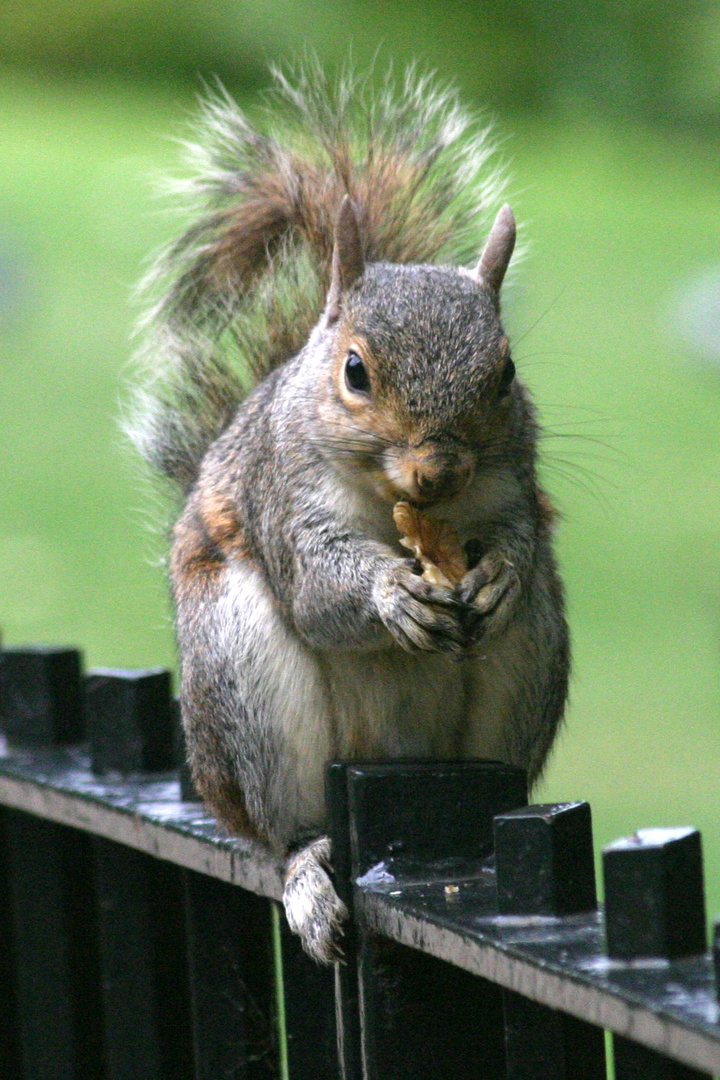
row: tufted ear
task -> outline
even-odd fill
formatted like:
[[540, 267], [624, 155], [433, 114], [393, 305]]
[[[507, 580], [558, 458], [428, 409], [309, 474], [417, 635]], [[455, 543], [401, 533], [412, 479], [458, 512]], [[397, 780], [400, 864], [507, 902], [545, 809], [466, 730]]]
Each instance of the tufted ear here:
[[516, 236], [516, 223], [511, 207], [507, 204], [498, 212], [474, 275], [481, 285], [498, 294], [514, 249]]
[[359, 226], [356, 211], [349, 196], [345, 195], [341, 204], [335, 226], [331, 279], [326, 308], [328, 320], [333, 321], [338, 318], [340, 300], [343, 294], [364, 272], [364, 264]]

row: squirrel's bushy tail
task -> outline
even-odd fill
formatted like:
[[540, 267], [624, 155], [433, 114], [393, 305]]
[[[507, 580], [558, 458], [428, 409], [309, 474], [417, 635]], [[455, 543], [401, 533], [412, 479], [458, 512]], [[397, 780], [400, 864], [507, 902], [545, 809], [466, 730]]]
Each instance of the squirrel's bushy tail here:
[[148, 317], [141, 356], [148, 373], [136, 397], [128, 431], [148, 463], [186, 489], [192, 485], [207, 447], [227, 426], [249, 386], [301, 349], [321, 313], [329, 280], [335, 218], [345, 192], [357, 207], [367, 260], [404, 263], [463, 262], [476, 257], [488, 206], [499, 198], [500, 175], [486, 163], [493, 149], [487, 132], [460, 108], [454, 92], [410, 69], [400, 81], [388, 77], [378, 93], [367, 80], [349, 74], [332, 82], [314, 62], [292, 78], [276, 71], [271, 104], [253, 124], [222, 89], [204, 102], [196, 141], [186, 147], [193, 177], [175, 188], [192, 200], [196, 221], [159, 259], [147, 282], [158, 299]]

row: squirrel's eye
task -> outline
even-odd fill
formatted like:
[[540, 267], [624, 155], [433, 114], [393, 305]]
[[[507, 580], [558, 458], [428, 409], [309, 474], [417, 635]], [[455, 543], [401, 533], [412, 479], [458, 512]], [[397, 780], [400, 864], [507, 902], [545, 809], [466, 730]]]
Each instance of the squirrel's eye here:
[[345, 369], [345, 378], [347, 386], [351, 391], [359, 393], [369, 393], [370, 389], [370, 380], [365, 366], [362, 360], [358, 354], [354, 352], [349, 352], [346, 360]]
[[500, 378], [499, 387], [499, 391], [501, 394], [506, 392], [509, 388], [515, 376], [515, 366], [512, 359], [508, 358]]

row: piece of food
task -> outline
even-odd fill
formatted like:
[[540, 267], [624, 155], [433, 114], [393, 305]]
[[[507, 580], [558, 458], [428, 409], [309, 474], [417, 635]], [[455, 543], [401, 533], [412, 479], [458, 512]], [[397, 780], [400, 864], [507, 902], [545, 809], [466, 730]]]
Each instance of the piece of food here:
[[421, 564], [423, 579], [431, 583], [453, 588], [458, 584], [467, 571], [467, 558], [455, 530], [449, 522], [424, 515], [408, 502], [401, 501], [395, 504], [393, 511], [394, 520], [400, 534], [400, 543], [411, 551]]

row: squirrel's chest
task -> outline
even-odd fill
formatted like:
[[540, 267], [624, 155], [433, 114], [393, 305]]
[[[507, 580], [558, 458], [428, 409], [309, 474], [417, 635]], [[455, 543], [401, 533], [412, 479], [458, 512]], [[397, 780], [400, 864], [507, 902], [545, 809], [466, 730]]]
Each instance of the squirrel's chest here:
[[453, 757], [457, 754], [465, 707], [465, 694], [461, 665], [453, 664], [443, 657], [427, 656], [420, 658], [403, 654], [398, 649], [384, 652], [347, 655], [332, 655], [323, 659], [324, 673], [331, 700], [331, 711], [336, 725], [335, 740], [339, 757], [347, 759], [398, 757]]

